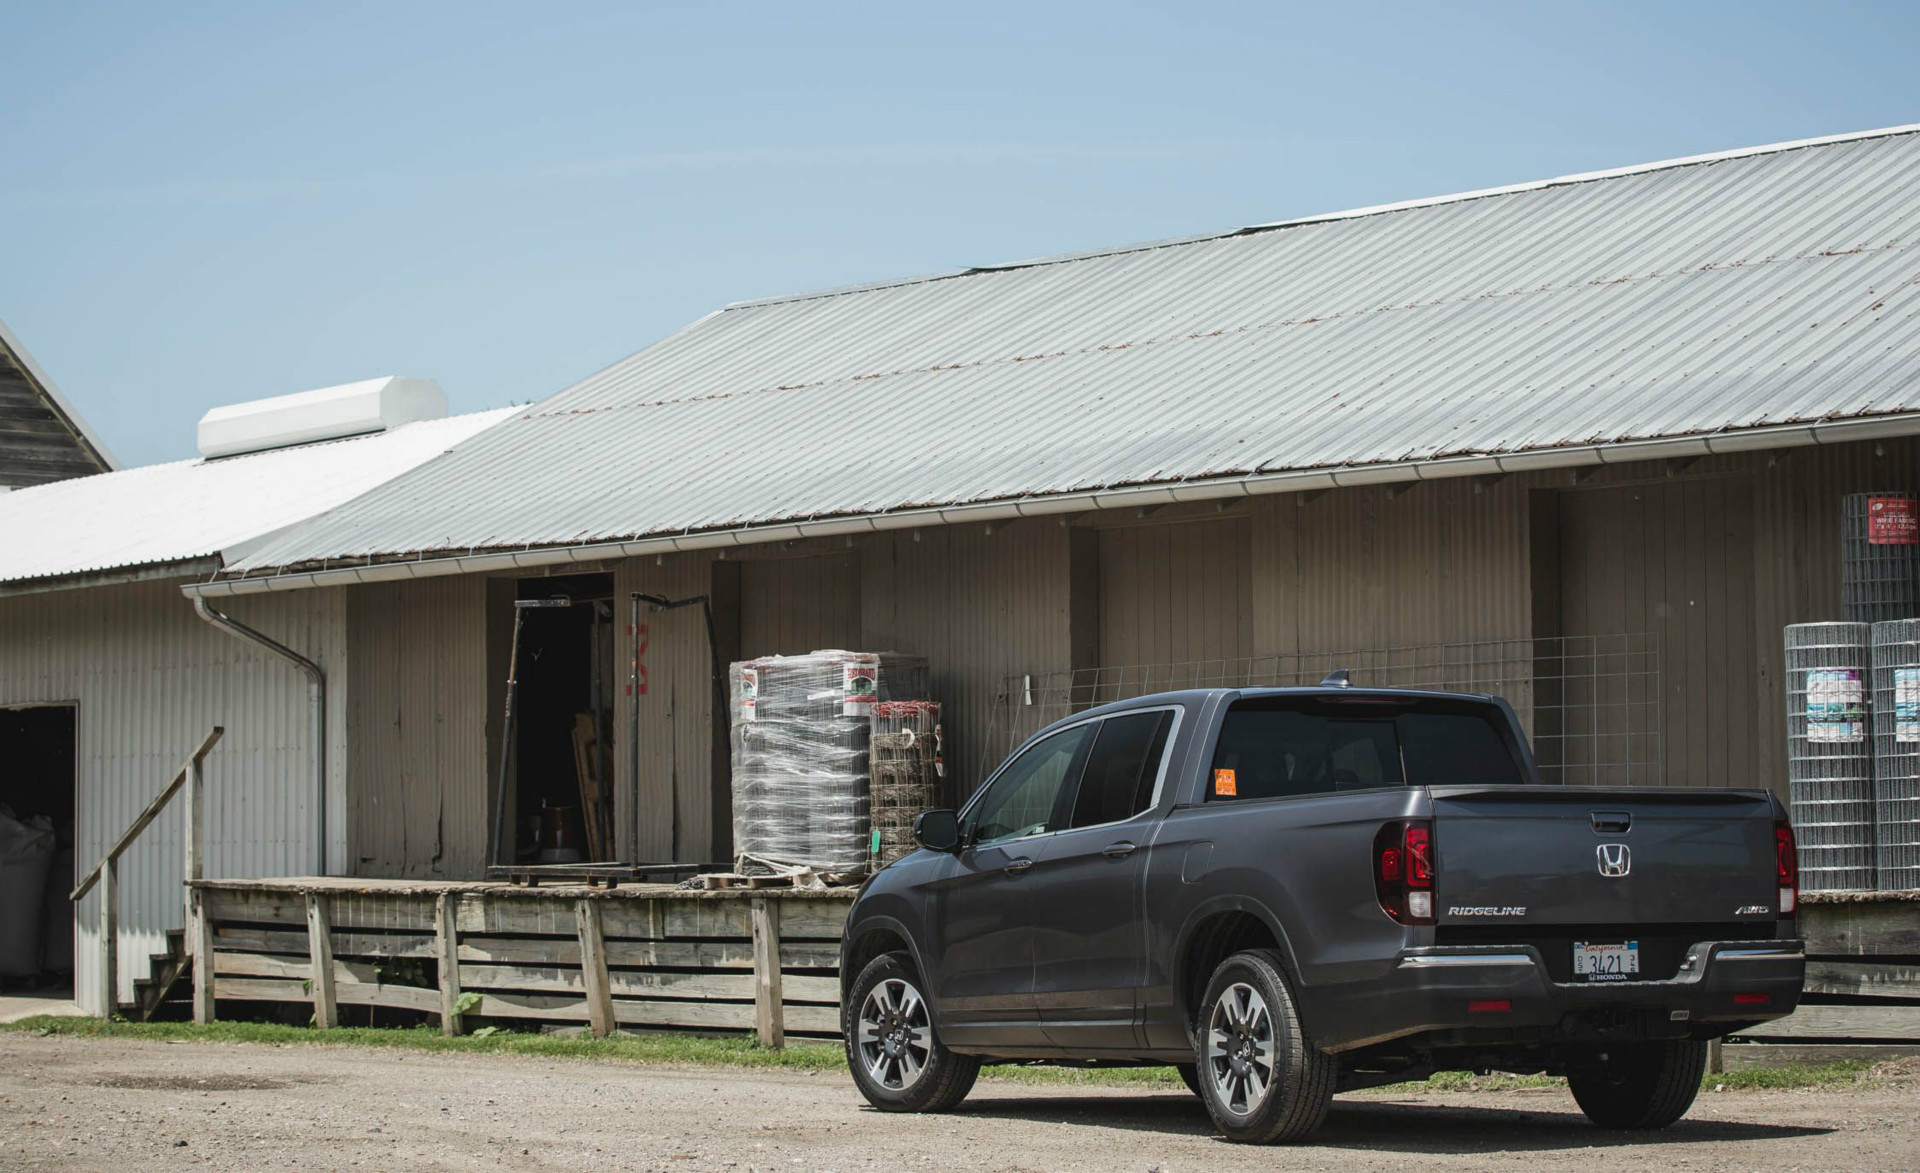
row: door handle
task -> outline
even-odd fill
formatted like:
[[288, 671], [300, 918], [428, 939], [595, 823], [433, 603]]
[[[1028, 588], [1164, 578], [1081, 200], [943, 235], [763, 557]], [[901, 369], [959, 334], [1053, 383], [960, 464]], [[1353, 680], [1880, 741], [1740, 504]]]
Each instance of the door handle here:
[[1009, 875], [1018, 875], [1023, 874], [1033, 866], [1033, 861], [1029, 858], [1018, 858], [1006, 864], [1003, 869]]
[[1114, 859], [1125, 858], [1137, 850], [1137, 845], [1128, 841], [1123, 841], [1111, 845], [1104, 849], [1103, 853], [1106, 857]]

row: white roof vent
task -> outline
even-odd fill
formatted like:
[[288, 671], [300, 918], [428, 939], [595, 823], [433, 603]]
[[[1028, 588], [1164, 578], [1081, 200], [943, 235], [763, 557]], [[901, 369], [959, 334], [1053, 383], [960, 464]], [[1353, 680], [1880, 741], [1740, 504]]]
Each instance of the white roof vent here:
[[446, 396], [435, 380], [392, 376], [214, 408], [201, 417], [197, 431], [198, 447], [203, 458], [221, 457], [384, 431], [408, 423], [447, 417]]

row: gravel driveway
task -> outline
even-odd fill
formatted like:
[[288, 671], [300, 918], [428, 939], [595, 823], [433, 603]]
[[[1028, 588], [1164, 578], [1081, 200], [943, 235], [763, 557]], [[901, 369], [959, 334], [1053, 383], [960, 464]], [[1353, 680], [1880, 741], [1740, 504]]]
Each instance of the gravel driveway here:
[[1279, 1152], [1230, 1146], [1214, 1137], [1203, 1109], [1185, 1094], [982, 1082], [959, 1114], [943, 1117], [891, 1117], [866, 1109], [844, 1075], [671, 1069], [487, 1055], [86, 1039], [0, 1034], [0, 1167], [9, 1170], [154, 1170], [492, 1169], [829, 1170], [983, 1168], [1045, 1170], [1353, 1170], [1376, 1167], [1612, 1171], [1747, 1169], [1895, 1170], [1920, 1168], [1920, 1090], [1911, 1081], [1856, 1090], [1704, 1093], [1689, 1119], [1661, 1134], [1625, 1139], [1592, 1129], [1560, 1090], [1402, 1096], [1363, 1093], [1339, 1099], [1315, 1144]]

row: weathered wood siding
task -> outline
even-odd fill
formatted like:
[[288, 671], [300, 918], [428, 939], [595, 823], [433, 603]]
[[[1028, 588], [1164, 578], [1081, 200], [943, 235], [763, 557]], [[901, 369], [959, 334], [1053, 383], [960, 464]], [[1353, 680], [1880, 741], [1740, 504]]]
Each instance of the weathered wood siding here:
[[347, 612], [349, 646], [347, 703], [349, 850], [353, 874], [374, 877], [473, 877], [484, 869], [489, 817], [489, 726], [490, 720], [486, 617], [486, 578], [452, 577], [370, 585], [350, 591]]

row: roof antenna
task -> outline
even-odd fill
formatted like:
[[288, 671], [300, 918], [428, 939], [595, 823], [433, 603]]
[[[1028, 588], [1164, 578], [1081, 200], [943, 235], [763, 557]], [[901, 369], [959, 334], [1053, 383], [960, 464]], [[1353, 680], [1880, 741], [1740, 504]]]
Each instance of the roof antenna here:
[[1321, 687], [1350, 688], [1351, 684], [1349, 669], [1335, 669], [1319, 682]]

